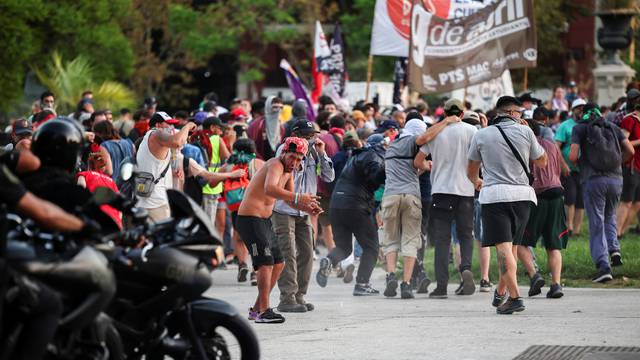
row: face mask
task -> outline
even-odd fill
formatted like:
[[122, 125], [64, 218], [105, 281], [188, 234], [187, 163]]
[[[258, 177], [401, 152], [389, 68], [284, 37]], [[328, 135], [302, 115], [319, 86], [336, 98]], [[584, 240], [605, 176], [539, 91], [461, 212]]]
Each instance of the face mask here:
[[396, 138], [397, 134], [398, 133], [393, 132], [395, 133], [392, 133], [386, 138], [389, 139], [389, 142], [393, 141]]

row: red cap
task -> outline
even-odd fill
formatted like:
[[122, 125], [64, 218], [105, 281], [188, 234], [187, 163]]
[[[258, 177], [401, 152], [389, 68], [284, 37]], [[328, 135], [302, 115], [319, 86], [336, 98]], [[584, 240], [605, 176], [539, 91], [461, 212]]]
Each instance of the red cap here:
[[238, 119], [244, 117], [244, 118], [248, 118], [248, 116], [245, 110], [240, 107], [236, 107], [231, 111], [231, 115], [232, 113], [234, 119]]
[[284, 146], [283, 150], [286, 152], [296, 152], [301, 154], [306, 155], [308, 151], [308, 143], [306, 139], [295, 137], [289, 137], [285, 139], [283, 146]]

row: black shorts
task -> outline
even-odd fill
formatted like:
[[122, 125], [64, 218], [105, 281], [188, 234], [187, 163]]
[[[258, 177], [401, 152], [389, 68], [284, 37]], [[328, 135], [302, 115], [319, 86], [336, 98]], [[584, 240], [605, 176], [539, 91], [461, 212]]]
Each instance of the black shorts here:
[[518, 201], [516, 202], [509, 202], [482, 204], [482, 226], [483, 230], [482, 243], [483, 247], [493, 246], [499, 243], [511, 242], [515, 245], [521, 245], [523, 236], [528, 221], [530, 209], [530, 201]]
[[621, 202], [625, 202], [627, 203], [640, 201], [640, 171], [624, 166], [623, 169], [623, 185], [621, 197]]
[[582, 192], [582, 185], [580, 181], [580, 173], [578, 172], [572, 171], [568, 177], [562, 177], [562, 185], [565, 190], [564, 193], [564, 204], [568, 206], [574, 206], [579, 209], [584, 209], [583, 197]]
[[256, 270], [261, 266], [266, 265], [268, 266], [285, 262], [284, 258], [278, 245], [275, 232], [273, 230], [271, 220], [252, 216], [246, 216], [238, 215], [236, 219], [236, 224], [238, 233], [247, 247], [251, 256], [254, 269]]
[[542, 238], [542, 243], [546, 250], [559, 250], [566, 249], [569, 233], [566, 226], [566, 221], [561, 189], [557, 189], [560, 191], [553, 196], [547, 196], [543, 193], [538, 195], [537, 205], [530, 203], [530, 214], [524, 235], [522, 245], [535, 247], [539, 239]]

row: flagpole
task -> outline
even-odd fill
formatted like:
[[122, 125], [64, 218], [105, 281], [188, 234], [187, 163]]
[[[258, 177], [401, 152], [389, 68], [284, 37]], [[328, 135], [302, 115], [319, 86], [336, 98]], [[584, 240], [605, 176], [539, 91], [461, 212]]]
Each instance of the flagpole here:
[[523, 88], [524, 86], [524, 91], [528, 91], [528, 67], [525, 67], [524, 70], [524, 81]]
[[368, 102], [369, 100], [370, 82], [371, 84], [372, 71], [373, 55], [370, 54], [368, 58], [367, 73], [367, 78], [365, 92], [365, 102]]

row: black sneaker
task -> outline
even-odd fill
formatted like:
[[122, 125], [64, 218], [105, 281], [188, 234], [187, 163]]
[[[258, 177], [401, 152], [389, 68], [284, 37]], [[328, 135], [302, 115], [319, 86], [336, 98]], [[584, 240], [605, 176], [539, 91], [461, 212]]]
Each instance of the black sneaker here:
[[479, 288], [479, 292], [490, 292], [492, 288], [492, 285], [488, 280], [482, 279], [481, 278]]
[[250, 273], [250, 281], [252, 286], [257, 286], [257, 278], [255, 270]]
[[611, 272], [612, 271], [599, 271], [594, 277], [591, 282], [598, 283], [605, 283], [613, 279]]
[[401, 294], [401, 298], [404, 299], [413, 299], [414, 297], [410, 284], [406, 283], [407, 282], [403, 282], [400, 284]]
[[353, 296], [368, 296], [377, 295], [381, 292], [373, 288], [372, 288], [370, 284], [356, 284], [354, 287]]
[[268, 309], [261, 313], [257, 315], [256, 320], [255, 318], [255, 323], [283, 323], [285, 322], [285, 318], [280, 314], [276, 313], [270, 308], [268, 308]]
[[543, 278], [540, 274], [541, 273], [535, 273], [535, 274], [530, 280], [530, 288], [528, 292], [528, 296], [530, 297], [535, 296], [541, 294], [541, 288], [544, 286], [545, 282]]
[[353, 276], [355, 269], [355, 265], [353, 264], [351, 264], [347, 266], [344, 272], [343, 282], [346, 283], [351, 283], [353, 280]]
[[462, 283], [461, 281], [458, 287], [455, 291], [454, 290], [455, 295], [463, 295], [463, 291], [464, 287], [463, 281]]
[[429, 298], [436, 299], [446, 299], [448, 298], [447, 294], [447, 290], [446, 287], [436, 287], [436, 289], [429, 294]]
[[247, 275], [249, 271], [249, 270], [246, 264], [243, 264], [239, 266], [237, 280], [239, 282], [246, 282], [247, 280]]
[[522, 298], [518, 297], [519, 298], [513, 298], [509, 297], [508, 300], [501, 305], [497, 307], [496, 314], [512, 314], [515, 312], [522, 312], [525, 308]]
[[550, 288], [546, 295], [547, 298], [551, 298], [555, 299], [563, 297], [563, 293], [561, 285], [556, 283], [557, 284], [551, 284]]
[[395, 297], [397, 294], [398, 281], [396, 276], [395, 273], [388, 273], [386, 277], [386, 287], [384, 292], [384, 296], [387, 297]]
[[431, 282], [431, 281], [424, 272], [420, 272], [416, 278], [416, 292], [419, 294], [427, 294], [428, 292], [428, 288]]
[[496, 290], [494, 290], [494, 294], [492, 304], [492, 306], [497, 307], [501, 306], [505, 301], [507, 296], [506, 291], [504, 295], [499, 295], [496, 288]]
[[611, 262], [611, 266], [617, 267], [618, 266], [622, 266], [623, 264], [621, 256], [621, 253], [618, 251], [613, 251], [610, 256]]
[[464, 270], [462, 273], [462, 291], [460, 295], [471, 295], [475, 293], [475, 288], [476, 290], [475, 283], [473, 277], [473, 273], [469, 270]]
[[331, 268], [331, 263], [329, 259], [325, 257], [321, 259], [320, 260], [320, 267], [316, 275], [316, 280], [319, 285], [324, 288], [327, 284], [328, 278], [330, 274]]

